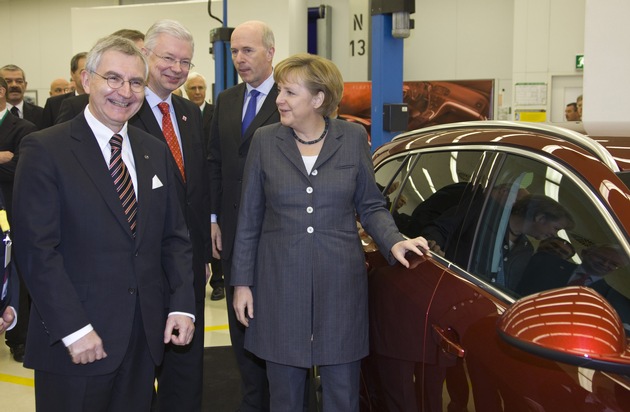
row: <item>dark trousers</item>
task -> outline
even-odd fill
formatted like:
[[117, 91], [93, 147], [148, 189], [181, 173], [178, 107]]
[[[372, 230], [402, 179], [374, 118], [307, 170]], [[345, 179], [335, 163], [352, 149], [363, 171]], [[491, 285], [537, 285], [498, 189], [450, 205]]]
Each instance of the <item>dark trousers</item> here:
[[[318, 369], [321, 381], [322, 391], [322, 408], [324, 412], [332, 411], [359, 412], [360, 360], [349, 363], [334, 365], [319, 366]], [[267, 361], [267, 373], [270, 387], [271, 411], [276, 412], [293, 412], [303, 410], [306, 404], [305, 393], [305, 387], [310, 369], [284, 365]]]
[[179, 411], [196, 412], [201, 411], [202, 401], [203, 367], [204, 331], [204, 300], [196, 301], [195, 331], [191, 343], [183, 347], [170, 344], [166, 345], [163, 363], [156, 369], [158, 383], [157, 396], [152, 407], [152, 411]]
[[222, 266], [221, 259], [217, 259], [213, 257], [210, 262], [211, 268], [211, 277], [209, 282], [212, 289], [216, 289], [218, 287], [224, 287], [223, 269]]
[[223, 273], [225, 278], [227, 307], [229, 328], [232, 345], [241, 376], [241, 391], [243, 398], [238, 412], [263, 411], [269, 411], [269, 390], [265, 362], [244, 349], [244, 342], [245, 328], [236, 318], [235, 312], [233, 308], [233, 287], [229, 286], [231, 275], [231, 260], [222, 260]]
[[152, 397], [155, 365], [150, 355], [138, 304], [137, 306], [132, 333], [126, 354], [122, 363], [117, 370], [109, 374], [93, 376], [71, 376], [35, 370], [35, 396], [37, 412], [86, 412], [126, 412], [149, 411]]

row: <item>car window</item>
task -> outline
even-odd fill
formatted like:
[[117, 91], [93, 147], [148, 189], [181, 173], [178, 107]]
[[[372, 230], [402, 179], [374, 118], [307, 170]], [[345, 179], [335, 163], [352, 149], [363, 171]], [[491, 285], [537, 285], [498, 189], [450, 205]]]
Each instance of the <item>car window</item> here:
[[482, 152], [476, 151], [449, 152], [424, 153], [420, 155], [407, 165], [408, 173], [400, 173], [392, 181], [390, 188], [387, 192], [391, 206], [391, 212], [400, 231], [407, 237], [415, 237], [421, 234], [422, 229], [430, 222], [446, 210], [459, 204], [471, 179], [481, 163]]
[[480, 223], [472, 253], [470, 271], [515, 295], [520, 296], [571, 284], [593, 287], [604, 294], [624, 293], [613, 285], [621, 279], [628, 279], [630, 260], [613, 229], [614, 222], [590, 189], [569, 172], [565, 172], [539, 161], [509, 154], [501, 165], [494, 183], [488, 189], [487, 199], [480, 215]]
[[376, 182], [387, 200], [387, 206], [392, 212], [394, 203], [400, 192], [400, 182], [403, 181], [409, 169], [408, 165], [416, 156], [411, 155], [409, 156], [401, 156], [387, 161], [379, 166], [375, 173]]

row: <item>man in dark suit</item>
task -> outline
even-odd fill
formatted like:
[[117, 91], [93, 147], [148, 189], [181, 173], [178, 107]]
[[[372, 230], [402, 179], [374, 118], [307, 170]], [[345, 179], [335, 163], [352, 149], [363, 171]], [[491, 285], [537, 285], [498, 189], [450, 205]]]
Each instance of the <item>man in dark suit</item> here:
[[[37, 130], [36, 126], [30, 122], [10, 114], [6, 104], [6, 96], [8, 89], [8, 83], [0, 76], [0, 189], [8, 215], [11, 216], [12, 193], [15, 170], [19, 155], [19, 146], [22, 138], [28, 134]], [[9, 348], [13, 358], [18, 362], [22, 362], [24, 358], [25, 346], [28, 324], [29, 307], [28, 303], [28, 295], [24, 286], [20, 290], [21, 295], [20, 300], [24, 303], [21, 307], [18, 317], [20, 320], [11, 331], [6, 334], [6, 343]], [[20, 279], [16, 276], [13, 283], [18, 284]]]
[[193, 249], [192, 265], [194, 274], [196, 325], [198, 331], [190, 345], [183, 348], [167, 345], [164, 361], [158, 370], [157, 408], [162, 411], [200, 411], [202, 396], [205, 285], [207, 281], [207, 263], [211, 255], [209, 203], [209, 188], [201, 118], [201, 113], [195, 104], [171, 93], [185, 82], [192, 63], [194, 43], [191, 33], [179, 23], [171, 20], [162, 20], [155, 23], [146, 33], [143, 51], [149, 63], [149, 76], [143, 104], [138, 113], [130, 120], [131, 124], [149, 133], [159, 140], [167, 142], [170, 148], [178, 200], [186, 221]]
[[150, 135], [126, 123], [142, 106], [148, 66], [140, 50], [128, 40], [113, 35], [99, 41], [89, 53], [82, 77], [90, 102], [84, 113], [73, 120], [32, 134], [23, 139], [15, 180], [14, 203], [15, 256], [33, 301], [24, 366], [35, 369], [35, 395], [37, 411], [149, 411], [152, 397], [155, 367], [162, 361], [165, 342], [183, 346], [192, 341], [194, 314], [190, 242], [177, 196], [176, 183], [167, 146]]
[[16, 116], [29, 121], [37, 126], [41, 124], [43, 112], [43, 108], [24, 100], [24, 95], [28, 84], [25, 78], [24, 72], [20, 67], [10, 64], [0, 68], [0, 76], [5, 79], [9, 87], [7, 95], [7, 101], [9, 105], [9, 109], [12, 114]]
[[[243, 82], [222, 92], [215, 101], [215, 108], [210, 136], [209, 154], [211, 185], [211, 208], [213, 216], [212, 233], [213, 255], [221, 258], [226, 287], [230, 282], [233, 244], [236, 230], [244, 166], [251, 140], [255, 130], [261, 126], [278, 122], [280, 118], [276, 104], [277, 88], [273, 79], [272, 62], [275, 50], [273, 32], [265, 23], [258, 21], [248, 21], [236, 27], [231, 36], [231, 48], [234, 65]], [[232, 304], [233, 298], [233, 288], [229, 287], [226, 295], [231, 340], [241, 375], [243, 397], [240, 408], [241, 412], [269, 410], [269, 392], [264, 362], [244, 349], [244, 326], [237, 321]], [[258, 95], [256, 99], [256, 114], [249, 126], [242, 130], [244, 115], [253, 95]], [[259, 92], [252, 95], [254, 89]]]
[[74, 55], [71, 59], [70, 75], [76, 85], [76, 90], [56, 96], [48, 98], [44, 107], [41, 125], [39, 125], [41, 129], [49, 127], [55, 124], [62, 104], [67, 99], [79, 95], [86, 94], [80, 80], [82, 72], [85, 66], [87, 52], [81, 52]]
[[[214, 106], [206, 101], [207, 84], [205, 79], [201, 74], [194, 72], [190, 72], [184, 86], [188, 99], [199, 107], [202, 113], [204, 148], [208, 149], [212, 118], [214, 110]], [[210, 285], [212, 289], [211, 300], [220, 300], [225, 298], [225, 293], [223, 275], [223, 271], [221, 265], [221, 260], [216, 258], [212, 257], [210, 262], [211, 270]]]

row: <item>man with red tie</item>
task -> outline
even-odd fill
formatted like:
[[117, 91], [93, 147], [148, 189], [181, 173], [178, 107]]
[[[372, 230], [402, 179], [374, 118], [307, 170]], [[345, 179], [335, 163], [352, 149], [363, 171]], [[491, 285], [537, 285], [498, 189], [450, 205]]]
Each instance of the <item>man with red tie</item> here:
[[209, 271], [206, 266], [211, 257], [209, 192], [201, 113], [194, 103], [173, 94], [186, 80], [193, 63], [194, 44], [192, 34], [178, 22], [171, 20], [160, 20], [153, 24], [146, 33], [143, 51], [149, 63], [149, 75], [143, 103], [138, 113], [130, 120], [131, 124], [149, 133], [169, 146], [179, 203], [184, 215], [193, 249], [192, 264], [194, 276], [196, 327], [198, 331], [190, 345], [183, 348], [167, 345], [164, 361], [157, 372], [158, 386], [156, 404], [158, 411], [200, 411], [202, 398], [204, 307], [205, 288]]

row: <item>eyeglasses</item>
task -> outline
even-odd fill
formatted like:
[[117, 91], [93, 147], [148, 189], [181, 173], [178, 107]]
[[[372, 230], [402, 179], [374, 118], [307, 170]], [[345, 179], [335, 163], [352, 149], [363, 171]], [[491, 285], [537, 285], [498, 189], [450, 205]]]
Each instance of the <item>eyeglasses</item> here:
[[157, 57], [163, 60], [168, 66], [169, 67], [171, 67], [178, 63], [183, 70], [190, 70], [196, 66], [189, 60], [181, 60], [175, 59], [169, 56], [161, 56], [157, 54], [152, 50], [150, 49], [146, 49], [151, 52]]
[[93, 71], [91, 73], [95, 74], [105, 80], [110, 88], [115, 89], [119, 89], [123, 87], [124, 83], [129, 83], [130, 87], [133, 92], [138, 93], [144, 91], [145, 85], [145, 81], [137, 79], [132, 79], [127, 81], [123, 79], [119, 76], [115, 75], [104, 76]]

